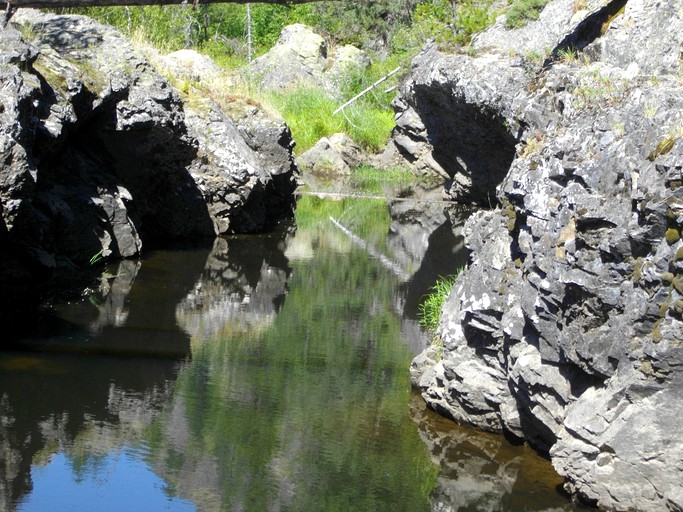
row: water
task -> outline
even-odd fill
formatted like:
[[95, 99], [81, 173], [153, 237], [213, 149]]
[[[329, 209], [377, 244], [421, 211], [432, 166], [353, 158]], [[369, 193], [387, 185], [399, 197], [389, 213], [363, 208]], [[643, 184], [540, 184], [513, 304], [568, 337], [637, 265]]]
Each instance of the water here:
[[285, 226], [275, 235], [218, 239], [212, 249], [157, 252], [138, 262], [128, 261], [106, 267], [99, 284], [82, 300], [50, 304], [15, 342], [15, 350], [0, 353], [0, 509], [10, 511], [74, 510], [151, 511], [325, 511], [570, 510], [575, 508], [554, 489], [561, 482], [549, 464], [527, 448], [510, 446], [503, 438], [462, 428], [425, 410], [422, 400], [411, 393], [408, 371], [410, 359], [430, 341], [417, 322], [418, 301], [439, 276], [446, 274], [467, 259], [459, 232], [465, 214], [444, 213], [444, 205], [356, 199], [331, 200], [305, 196], [299, 203], [296, 226]]

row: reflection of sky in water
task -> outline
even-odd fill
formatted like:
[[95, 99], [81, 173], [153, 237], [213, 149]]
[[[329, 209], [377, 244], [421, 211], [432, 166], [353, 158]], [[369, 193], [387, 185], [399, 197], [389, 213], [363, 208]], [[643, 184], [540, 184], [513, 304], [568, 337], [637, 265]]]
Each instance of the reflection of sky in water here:
[[75, 471], [72, 464], [63, 453], [55, 454], [47, 464], [41, 467], [33, 466], [31, 472], [34, 490], [25, 499], [18, 504], [18, 511], [25, 512], [70, 512], [82, 510], [102, 512], [134, 512], [167, 511], [180, 512], [197, 510], [189, 500], [183, 500], [169, 496], [165, 490], [166, 484], [162, 479], [155, 475], [145, 463], [137, 459], [138, 455], [128, 451], [109, 453], [104, 459], [98, 459], [97, 464], [81, 474]]

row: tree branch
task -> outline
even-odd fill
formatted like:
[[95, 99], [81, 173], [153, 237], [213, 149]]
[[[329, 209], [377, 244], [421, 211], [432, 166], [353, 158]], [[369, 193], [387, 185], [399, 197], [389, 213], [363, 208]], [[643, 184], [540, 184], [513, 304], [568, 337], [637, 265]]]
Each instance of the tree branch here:
[[[187, 0], [13, 0], [9, 1], [0, 1], [0, 9], [6, 9], [9, 2], [14, 9], [15, 8], [50, 8], [73, 7], [114, 6], [166, 5], [176, 5], [187, 3]], [[199, 0], [200, 4], [219, 3], [262, 3], [284, 5], [290, 5], [317, 2], [322, 0]]]

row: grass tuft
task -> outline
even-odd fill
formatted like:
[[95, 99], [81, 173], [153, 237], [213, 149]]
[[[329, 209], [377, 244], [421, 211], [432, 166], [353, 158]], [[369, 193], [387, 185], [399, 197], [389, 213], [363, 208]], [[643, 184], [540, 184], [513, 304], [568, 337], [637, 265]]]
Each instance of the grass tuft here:
[[418, 314], [420, 323], [426, 330], [433, 332], [437, 330], [442, 308], [446, 299], [455, 283], [457, 276], [463, 269], [459, 269], [456, 273], [446, 276], [440, 276], [434, 286], [430, 288], [430, 291], [420, 305]]

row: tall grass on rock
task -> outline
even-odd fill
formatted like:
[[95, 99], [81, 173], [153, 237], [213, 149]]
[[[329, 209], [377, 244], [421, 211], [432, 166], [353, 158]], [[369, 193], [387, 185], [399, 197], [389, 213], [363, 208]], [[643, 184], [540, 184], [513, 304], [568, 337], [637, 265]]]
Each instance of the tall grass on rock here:
[[323, 88], [303, 87], [282, 92], [264, 92], [261, 101], [269, 104], [282, 115], [291, 130], [299, 152], [303, 152], [309, 149], [320, 139], [339, 132], [347, 133], [353, 140], [366, 150], [377, 151], [386, 144], [394, 124], [393, 111], [361, 101], [357, 102], [343, 111], [333, 115], [340, 102], [330, 98]]
[[457, 276], [463, 269], [460, 269], [454, 274], [439, 277], [435, 285], [430, 288], [430, 291], [420, 305], [418, 312], [420, 323], [426, 330], [435, 333], [437, 329], [442, 308], [455, 283]]

